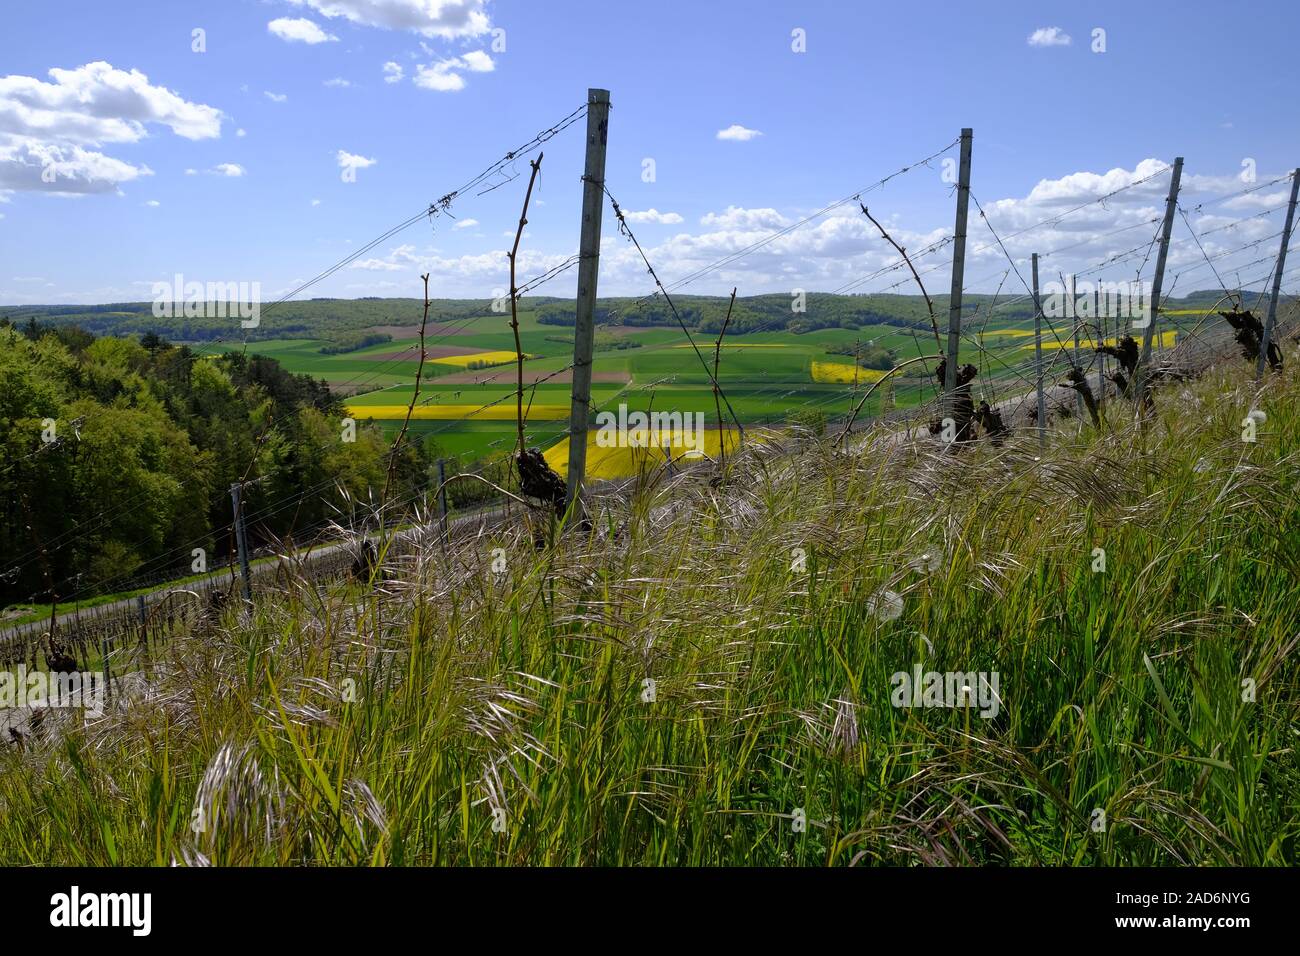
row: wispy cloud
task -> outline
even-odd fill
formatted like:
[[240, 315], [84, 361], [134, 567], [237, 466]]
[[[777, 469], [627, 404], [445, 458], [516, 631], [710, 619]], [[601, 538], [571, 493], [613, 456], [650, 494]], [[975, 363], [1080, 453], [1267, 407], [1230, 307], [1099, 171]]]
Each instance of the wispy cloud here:
[[344, 169], [362, 169], [370, 167], [377, 164], [377, 159], [365, 157], [365, 156], [350, 153], [345, 150], [339, 149], [336, 155], [339, 168]]
[[627, 220], [638, 223], [652, 223], [669, 225], [682, 223], [684, 219], [680, 214], [672, 212], [661, 212], [653, 208], [642, 211], [624, 211], [624, 215]]
[[439, 37], [450, 39], [479, 36], [492, 29], [486, 9], [486, 0], [290, 0], [296, 5], [309, 7], [329, 19], [342, 17], [355, 24], [386, 29], [411, 31], [427, 37]]
[[1027, 39], [1028, 45], [1039, 47], [1068, 46], [1072, 43], [1072, 38], [1058, 26], [1037, 28]]

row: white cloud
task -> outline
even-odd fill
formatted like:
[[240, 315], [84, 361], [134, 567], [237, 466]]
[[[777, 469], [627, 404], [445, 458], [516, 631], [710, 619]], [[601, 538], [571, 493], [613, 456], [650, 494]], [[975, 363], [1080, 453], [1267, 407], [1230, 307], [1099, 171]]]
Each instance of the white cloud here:
[[187, 176], [194, 176], [198, 174], [198, 170], [194, 168], [188, 168], [183, 172]]
[[215, 174], [226, 177], [242, 177], [246, 171], [241, 165], [234, 163], [222, 163], [215, 166], [211, 171]]
[[[138, 300], [144, 297], [139, 286], [152, 286], [152, 282], [132, 282], [129, 287], [102, 286], [94, 289], [77, 291], [69, 290], [60, 290], [53, 292], [43, 292], [36, 294], [14, 294], [6, 293], [6, 297], [19, 298], [32, 303], [46, 303], [50, 302], [69, 303], [73, 302], [89, 304]], [[45, 287], [55, 289], [55, 282], [46, 282]]]
[[[1123, 187], [1131, 187], [1133, 183], [1152, 176], [1168, 164], [1157, 159], [1150, 158], [1141, 160], [1132, 172], [1121, 168], [1112, 169], [1105, 173], [1081, 172], [1070, 174], [1055, 180], [1040, 180], [1028, 194], [1027, 201], [1032, 203], [1073, 205], [1103, 196]], [[1138, 193], [1129, 192], [1126, 197], [1130, 201], [1137, 195], [1147, 199], [1167, 193], [1168, 183], [1161, 178], [1137, 187]]]
[[427, 37], [457, 38], [479, 36], [492, 29], [486, 10], [486, 0], [288, 0], [295, 6], [311, 8], [329, 19], [341, 17], [360, 25], [415, 32]]
[[1028, 45], [1039, 47], [1066, 46], [1071, 44], [1072, 38], [1059, 27], [1053, 26], [1036, 29], [1027, 39]]
[[156, 200], [149, 200], [144, 204], [151, 208], [157, 208], [162, 204]]
[[338, 37], [327, 33], [312, 21], [304, 18], [277, 18], [267, 24], [268, 31], [274, 35], [288, 42], [300, 42], [312, 45], [329, 42], [337, 41]]
[[50, 69], [48, 82], [24, 75], [0, 76], [0, 197], [7, 191], [21, 190], [67, 195], [119, 192], [119, 184], [153, 173], [147, 166], [127, 162], [84, 147], [110, 143], [135, 143], [149, 136], [149, 125], [165, 126], [177, 135], [193, 140], [219, 138], [224, 114], [216, 108], [188, 101], [174, 91], [152, 84], [140, 70], [122, 71], [101, 60], [73, 69]]
[[70, 70], [55, 68], [48, 71], [53, 83], [22, 75], [0, 76], [0, 133], [36, 137], [42, 140], [96, 145], [109, 142], [136, 142], [147, 136], [147, 124], [167, 125], [176, 135], [195, 140], [219, 137], [223, 113], [214, 107], [188, 101], [172, 90], [151, 84], [147, 76], [137, 70], [122, 71], [101, 60]]
[[451, 71], [452, 60], [446, 60], [431, 66], [417, 65], [417, 74], [413, 81], [416, 86], [441, 92], [449, 92], [458, 91], [464, 88], [465, 84], [463, 77], [459, 74]]
[[467, 219], [460, 220], [454, 225], [453, 229], [462, 229], [471, 228], [479, 225], [479, 221], [472, 218], [465, 218]]
[[465, 87], [464, 77], [458, 71], [481, 72], [492, 72], [495, 68], [495, 64], [491, 57], [480, 49], [464, 55], [441, 60], [429, 66], [417, 64], [414, 84], [422, 88], [443, 92], [459, 91]]
[[389, 84], [400, 82], [404, 75], [403, 67], [395, 61], [389, 61], [383, 64], [384, 81]]
[[729, 205], [724, 212], [707, 214], [701, 218], [701, 224], [723, 230], [774, 230], [788, 225], [791, 221], [773, 208], [748, 209]]
[[243, 128], [239, 128], [236, 132], [236, 137], [241, 138], [246, 137], [246, 132]]
[[490, 55], [481, 49], [467, 53], [460, 57], [465, 67], [474, 72], [492, 72], [495, 68], [495, 64]]
[[399, 271], [420, 265], [420, 259], [416, 253], [416, 246], [406, 244], [395, 248], [386, 257], [357, 260], [351, 264], [350, 268], [371, 271]]
[[684, 221], [683, 217], [679, 214], [671, 212], [661, 213], [657, 209], [651, 208], [643, 211], [632, 211], [624, 210], [624, 216], [628, 221], [636, 223], [651, 223], [671, 225], [680, 223]]
[[313, 207], [319, 206], [322, 202], [319, 198], [314, 198], [310, 200], [310, 205]]
[[716, 139], [727, 141], [749, 141], [759, 136], [763, 135], [761, 131], [750, 129], [738, 124], [734, 124], [725, 129], [719, 130], [716, 135]]
[[[796, 288], [829, 290], [896, 260], [897, 254], [883, 242], [857, 210], [844, 208], [764, 244], [683, 290], [695, 293], [725, 294], [732, 286], [739, 286], [744, 294], [786, 291]], [[728, 212], [711, 216], [704, 232], [675, 234], [645, 251], [664, 281], [690, 274], [725, 257], [741, 252], [794, 220], [773, 210], [746, 210], [733, 207]], [[631, 245], [614, 237], [601, 256], [602, 288], [613, 294], [640, 294], [646, 291], [644, 267]], [[925, 234], [891, 225], [891, 233], [909, 248], [921, 248], [941, 237], [946, 230], [939, 228]]]
[[1221, 207], [1226, 210], [1246, 212], [1252, 210], [1261, 211], [1267, 209], [1273, 209], [1286, 204], [1290, 190], [1283, 190], [1272, 193], [1258, 191], [1234, 197], [1222, 203]]
[[336, 155], [339, 168], [344, 169], [350, 168], [357, 169], [363, 169], [377, 164], [377, 160], [373, 158], [369, 158], [359, 155], [350, 153], [344, 150], [339, 149]]
[[[1038, 252], [1047, 262], [1046, 280], [1090, 268], [1116, 256], [1122, 256], [1099, 275], [1107, 279], [1132, 279], [1141, 266], [1146, 280], [1155, 261], [1148, 256], [1170, 184], [1165, 162], [1148, 157], [1131, 170], [1120, 168], [1102, 172], [1082, 171], [1036, 183], [1023, 198], [1006, 198], [984, 203], [984, 210], [1024, 277], [1031, 253]], [[1256, 247], [1246, 249], [1238, 256], [1226, 255], [1241, 245], [1277, 232], [1285, 196], [1281, 191], [1253, 198], [1270, 191], [1262, 190], [1199, 209], [1202, 200], [1217, 200], [1244, 187], [1237, 174], [1214, 176], [1188, 174], [1183, 177], [1180, 199], [1197, 234], [1233, 223], [1254, 212], [1272, 209], [1272, 216], [1258, 216], [1200, 238], [1207, 255], [1226, 254], [1215, 263], [1226, 282], [1233, 266], [1262, 255]], [[1176, 295], [1218, 284], [1181, 218], [1177, 217], [1169, 255], [1169, 268], [1175, 275], [1184, 274], [1174, 289]], [[967, 274], [977, 291], [992, 291], [992, 287], [979, 285], [982, 271], [993, 275], [992, 286], [1009, 267], [1004, 254], [983, 222], [978, 233], [972, 231], [972, 243], [967, 248]], [[1007, 279], [1008, 287], [1021, 287], [1014, 273]], [[1249, 280], [1258, 266], [1243, 273], [1242, 280]], [[1275, 178], [1259, 174], [1261, 183]], [[914, 243], [900, 239], [912, 252]]]
[[286, 94], [277, 93], [269, 91], [264, 91], [264, 96], [273, 102], [278, 103], [286, 102], [288, 98]]
[[351, 82], [345, 78], [335, 77], [330, 79], [323, 81], [323, 85], [330, 88], [347, 88], [352, 86]]
[[[441, 257], [432, 247], [420, 249], [412, 245], [403, 245], [393, 249], [385, 256], [361, 260], [351, 264], [351, 268], [371, 272], [429, 272], [439, 279], [438, 289], [449, 289], [453, 295], [490, 298], [493, 290], [508, 279], [508, 262], [505, 249], [454, 257]], [[518, 266], [522, 273], [530, 276], [540, 274], [565, 262], [569, 255], [544, 253], [526, 248], [520, 250]], [[388, 280], [379, 280], [355, 288], [370, 286], [382, 287]]]
[[[799, 288], [832, 291], [863, 277], [872, 277], [852, 291], [915, 293], [915, 282], [897, 254], [851, 203], [754, 248], [756, 243], [795, 223], [805, 211], [731, 206], [702, 216], [697, 233], [679, 232], [646, 246], [646, 253], [667, 283], [739, 252], [745, 254], [682, 290], [723, 295], [734, 285], [748, 295]], [[981, 198], [987, 215], [1025, 278], [1030, 253], [1045, 254], [1045, 280], [1055, 280], [1058, 272], [1077, 272], [1141, 245], [1136, 257], [1125, 259], [1103, 274], [1106, 279], [1132, 278], [1157, 227], [1169, 181], [1163, 161], [1147, 158], [1132, 168], [1078, 172], [1031, 184], [1021, 196], [993, 200]], [[902, 217], [883, 219], [892, 236], [908, 249], [931, 295], [947, 287], [951, 224], [942, 218], [930, 223]], [[602, 243], [601, 287], [609, 296], [646, 293], [644, 267], [635, 249], [615, 234]], [[982, 219], [974, 218], [967, 250], [967, 282], [972, 291], [993, 293], [1010, 267]], [[1243, 188], [1237, 176], [1184, 178], [1185, 205], [1198, 233], [1224, 225], [1256, 211], [1252, 202], [1241, 214], [1229, 211], [1233, 201], [1212, 207], [1222, 218], [1191, 212], [1201, 197], [1216, 198]], [[1258, 205], [1274, 212], [1201, 238], [1211, 256], [1277, 231], [1285, 198], [1280, 188], [1259, 190]], [[1193, 272], [1204, 260], [1179, 218], [1169, 268], [1188, 272], [1177, 285], [1176, 295], [1215, 281], [1208, 268]], [[1002, 285], [1005, 295], [1024, 293], [1013, 272]], [[1264, 255], [1253, 248], [1228, 264]], [[1129, 187], [1101, 203], [1095, 201], [1123, 187]], [[1261, 169], [1259, 182], [1274, 178]], [[884, 206], [874, 214], [888, 215]]]
[[119, 192], [119, 184], [154, 174], [147, 166], [137, 166], [76, 145], [62, 145], [25, 138], [15, 138], [11, 143], [0, 145], [0, 190], [43, 192], [65, 195], [77, 195]]

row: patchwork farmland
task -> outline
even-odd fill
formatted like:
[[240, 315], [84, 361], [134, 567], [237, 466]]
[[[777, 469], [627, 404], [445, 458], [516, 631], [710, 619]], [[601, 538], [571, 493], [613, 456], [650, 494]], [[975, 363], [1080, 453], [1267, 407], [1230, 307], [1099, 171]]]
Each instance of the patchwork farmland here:
[[[860, 415], [866, 420], [890, 409], [908, 410], [934, 398], [935, 341], [928, 322], [918, 321], [914, 296], [872, 297], [872, 312], [895, 325], [843, 319], [843, 325], [798, 332], [761, 329], [777, 322], [757, 322], [758, 331], [728, 332], [718, 349], [718, 380], [741, 424], [815, 423], [847, 417], [867, 388], [885, 378], [885, 370], [854, 361], [854, 355], [887, 354], [891, 366], [926, 357], [869, 398]], [[436, 454], [466, 464], [509, 454], [514, 438], [515, 353], [507, 315], [483, 311], [481, 302], [438, 303], [428, 331], [423, 383], [409, 426]], [[208, 348], [209, 355], [228, 349], [272, 357], [288, 371], [325, 380], [354, 419], [379, 427], [390, 440], [405, 419], [419, 366], [418, 303], [412, 300], [387, 300], [387, 323], [359, 330], [384, 336], [384, 341], [342, 354], [329, 354], [332, 338], [275, 337]], [[594, 356], [592, 398], [596, 410], [626, 405], [629, 411], [670, 410], [705, 414], [710, 431], [719, 427], [711, 384], [695, 348], [712, 364], [718, 336], [691, 328], [692, 343], [676, 326], [598, 326], [603, 341]], [[537, 316], [554, 300], [523, 300], [519, 314], [529, 443], [546, 451], [553, 465], [561, 463], [570, 412], [572, 328], [540, 323]], [[971, 340], [987, 386], [1031, 381], [1021, 367], [1034, 348], [1032, 320], [1022, 302], [1008, 308], [994, 296], [967, 296]], [[1170, 325], [1191, 325], [1215, 299], [1209, 292], [1192, 294], [1164, 317]], [[604, 455], [600, 478], [627, 477], [641, 467], [629, 457]], [[857, 304], [851, 296], [815, 296], [808, 310], [815, 320], [826, 300], [853, 317]], [[726, 310], [724, 297], [690, 297], [687, 301], [712, 313]], [[1043, 350], [1073, 349], [1074, 342], [1046, 328]], [[1171, 327], [1156, 338], [1156, 348], [1172, 348], [1181, 332]], [[616, 313], [628, 300], [602, 300], [601, 306]], [[778, 297], [764, 296], [755, 300], [770, 310]], [[1098, 343], [1085, 339], [1080, 347], [1090, 351]], [[898, 309], [890, 310], [889, 298], [899, 299]]]

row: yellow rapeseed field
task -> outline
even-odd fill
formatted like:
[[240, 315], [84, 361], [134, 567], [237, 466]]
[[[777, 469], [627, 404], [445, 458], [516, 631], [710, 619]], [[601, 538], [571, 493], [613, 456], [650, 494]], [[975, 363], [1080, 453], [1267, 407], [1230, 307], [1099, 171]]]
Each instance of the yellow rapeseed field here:
[[[476, 405], [459, 404], [419, 405], [413, 411], [412, 420], [458, 420], [463, 419], [483, 421], [513, 420], [517, 414], [514, 401], [504, 401], [486, 408]], [[400, 421], [405, 418], [408, 405], [369, 405], [349, 403], [345, 406], [349, 415], [357, 419], [396, 420]], [[571, 406], [555, 404], [534, 404], [527, 411], [527, 419], [532, 420], [562, 420], [569, 417]]]
[[[814, 360], [811, 364], [811, 377], [814, 382], [825, 383], [853, 383], [855, 379], [854, 365], [834, 362], [822, 362]], [[862, 368], [858, 368], [856, 374], [856, 381], [860, 384], [870, 384], [880, 380], [886, 373], [880, 370]]]
[[[487, 351], [471, 354], [443, 356], [428, 360], [437, 364], [450, 365], [463, 368], [477, 362], [485, 363], [489, 365], [498, 365], [516, 361], [516, 353], [511, 351], [500, 350], [496, 351]], [[529, 359], [535, 356], [525, 354], [524, 358]]]
[[[1175, 343], [1178, 334], [1176, 330], [1170, 330], [1153, 337], [1153, 347], [1164, 348], [1172, 347]], [[1049, 342], [1047, 337], [1049, 333], [1045, 332], [1042, 346], [1044, 350], [1066, 348], [1073, 348], [1073, 339], [1067, 340], [1063, 335], [1059, 343], [1054, 336]], [[1088, 349], [1092, 348], [1091, 340], [1083, 339], [1080, 343], [1080, 349]], [[1116, 338], [1111, 337], [1105, 340], [1107, 346], [1114, 346], [1118, 343]], [[1141, 344], [1142, 338], [1141, 331], [1136, 329], [1135, 339]], [[1032, 351], [1036, 346], [1032, 345], [1022, 346], [1022, 350]]]
[[[586, 471], [589, 479], [608, 480], [635, 476], [644, 467], [659, 467], [663, 465], [665, 456], [662, 448], [599, 447], [595, 432], [588, 432]], [[543, 453], [551, 468], [561, 475], [567, 474], [569, 443], [567, 437]], [[704, 433], [704, 451], [711, 459], [718, 456], [724, 431], [707, 429]], [[726, 432], [727, 451], [733, 451], [738, 441], [738, 433], [733, 429]], [[675, 462], [687, 451], [681, 437], [672, 447]]]

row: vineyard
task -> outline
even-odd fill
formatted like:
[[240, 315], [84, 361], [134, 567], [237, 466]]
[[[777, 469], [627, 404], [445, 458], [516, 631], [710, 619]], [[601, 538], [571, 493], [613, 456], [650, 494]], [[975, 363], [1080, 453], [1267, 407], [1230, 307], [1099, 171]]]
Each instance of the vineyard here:
[[[97, 719], [7, 710], [0, 779], [0, 855], [8, 865], [572, 864], [577, 865], [1267, 865], [1295, 863], [1297, 773], [1290, 756], [1299, 626], [1297, 304], [1282, 292], [1300, 171], [1199, 202], [1193, 213], [1280, 186], [1290, 202], [1199, 231], [1180, 202], [1181, 159], [1035, 224], [1005, 230], [972, 192], [972, 132], [672, 282], [662, 281], [605, 173], [610, 94], [592, 89], [587, 104], [263, 310], [267, 324], [249, 339], [195, 321], [177, 344], [150, 329], [149, 371], [175, 355], [178, 381], [238, 374], [294, 397], [321, 450], [362, 442], [337, 468], [275, 456], [281, 420], [261, 415], [203, 528], [169, 534], [153, 556], [87, 587], [69, 557], [94, 529], [149, 502], [112, 501], [57, 535], [34, 530], [0, 574], [37, 583], [24, 616], [0, 637], [0, 659], [36, 671], [106, 673], [113, 705]], [[417, 223], [436, 222], [482, 187], [504, 188], [532, 167], [509, 262], [509, 292], [479, 303], [423, 301], [310, 330], [293, 312], [310, 286]], [[827, 294], [695, 297], [681, 291], [836, 210], [858, 210], [897, 257]], [[1148, 314], [1111, 314], [1099, 289], [1061, 303], [1039, 272], [1070, 244], [1014, 256], [1005, 243], [1120, 201], [1127, 190], [1147, 190], [1162, 209], [1111, 230], [1117, 250], [1071, 278], [1115, 276], [1150, 285]], [[514, 272], [545, 143], [586, 120], [582, 244], [575, 254], [525, 281]], [[20, 419], [32, 446], [5, 465], [10, 515], [27, 509], [49, 461], [75, 468], [99, 408], [30, 408]], [[906, 251], [876, 217], [891, 179], [927, 175], [956, 202], [956, 227], [926, 246]], [[651, 287], [642, 298], [598, 298], [603, 222], [639, 256]], [[701, 444], [626, 426], [632, 412], [704, 421]], [[1279, 232], [1209, 254], [1202, 239], [1285, 211]], [[129, 303], [86, 325], [112, 339], [147, 320]], [[262, 524], [333, 497], [341, 503], [279, 536]], [[577, 269], [576, 307], [534, 290]], [[55, 331], [84, 323], [86, 313], [42, 313]], [[1167, 268], [1180, 243], [1200, 260]], [[996, 273], [966, 277], [966, 268], [992, 260]], [[49, 346], [31, 317], [33, 355]], [[618, 413], [613, 445], [599, 422]]]

